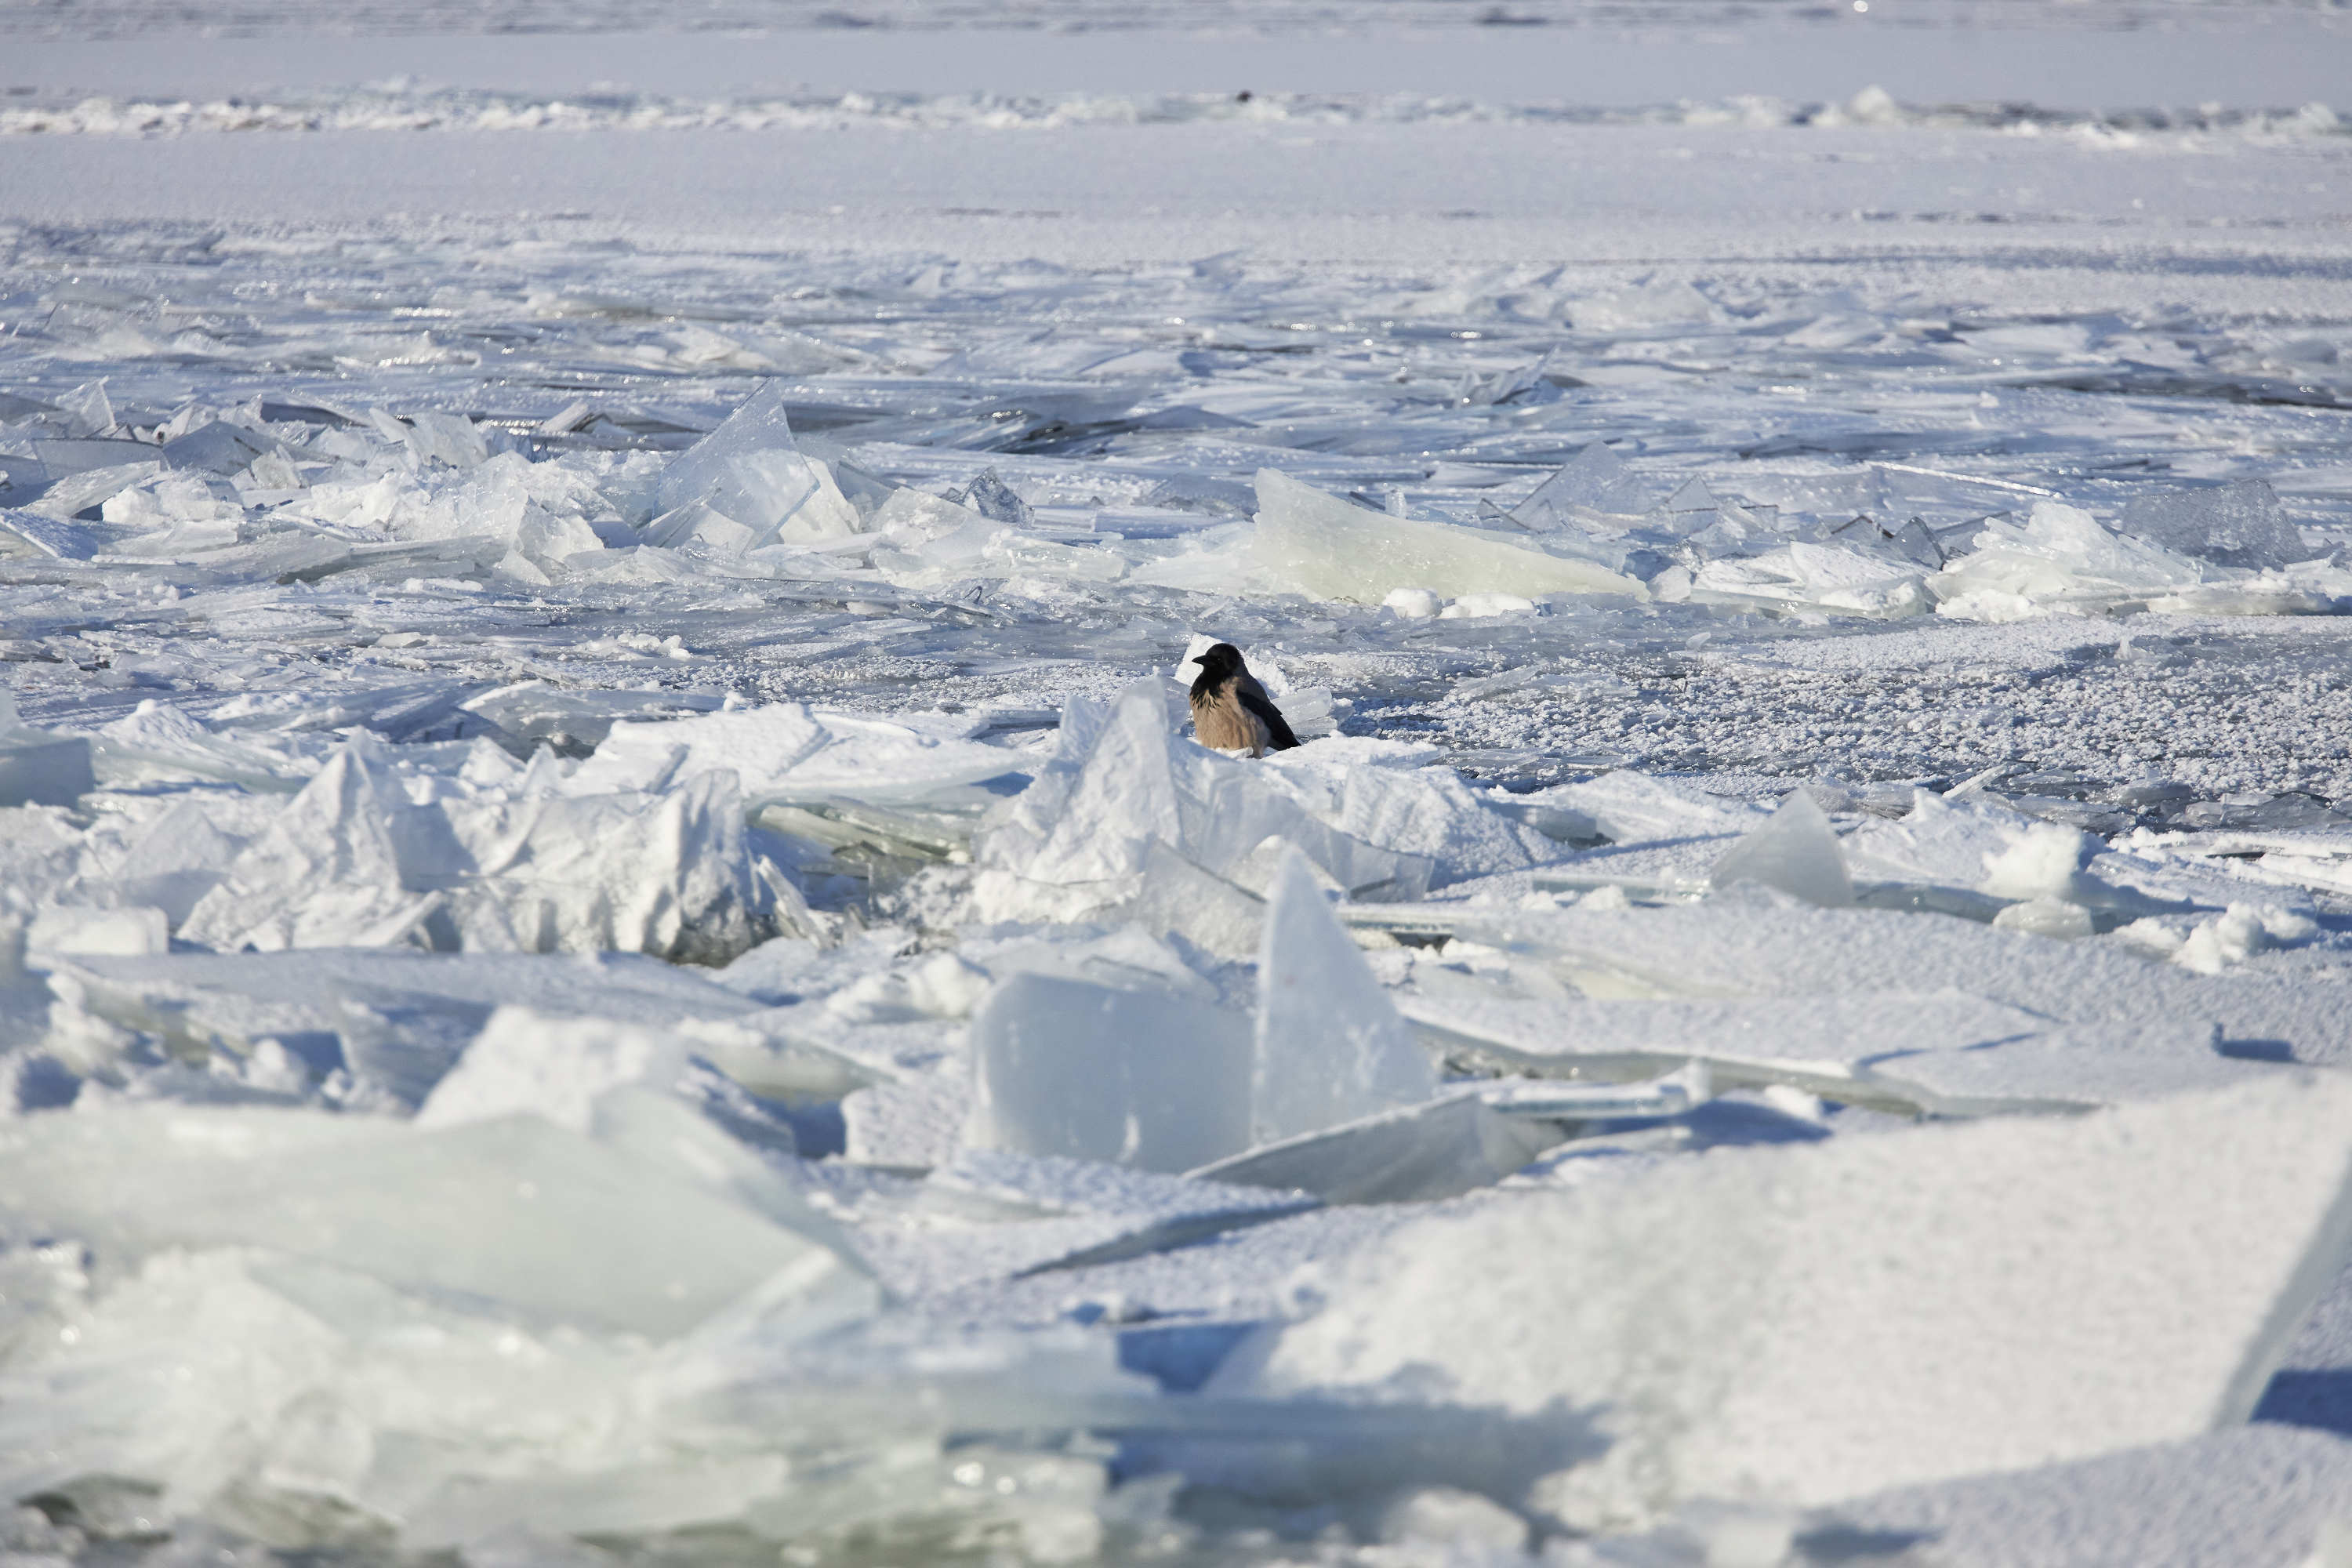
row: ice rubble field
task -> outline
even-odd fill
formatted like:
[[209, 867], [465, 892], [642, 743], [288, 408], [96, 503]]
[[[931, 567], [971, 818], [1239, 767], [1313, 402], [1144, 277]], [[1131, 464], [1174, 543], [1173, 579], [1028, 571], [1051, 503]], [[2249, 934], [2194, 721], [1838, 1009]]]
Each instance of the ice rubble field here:
[[[1075, 112], [1045, 61], [1007, 92], [970, 89], [923, 70], [769, 93], [603, 44], [608, 95], [477, 74], [373, 88], [302, 53], [82, 54], [1, 114], [0, 188], [0, 1482], [9, 1563], [1088, 1562], [2341, 1564], [2352, 1561], [2352, 438], [2345, 135], [2301, 96], [2147, 99], [2123, 73], [2020, 108], [1954, 85], [1807, 100], [1790, 78], [1665, 102], [1403, 97], [1369, 79], [1274, 73], [1247, 105], [1171, 74]], [[1210, 637], [1240, 643], [1308, 743], [1255, 762], [1192, 744], [1180, 682]], [[1758, 26], [1758, 59], [1805, 60], [1831, 33]]]

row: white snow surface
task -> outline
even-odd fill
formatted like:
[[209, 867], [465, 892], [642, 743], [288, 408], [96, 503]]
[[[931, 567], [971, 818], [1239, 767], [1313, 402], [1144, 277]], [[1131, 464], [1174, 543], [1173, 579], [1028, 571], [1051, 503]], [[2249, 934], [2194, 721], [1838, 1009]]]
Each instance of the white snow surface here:
[[[0, 15], [0, 1561], [26, 1565], [855, 1563], [2314, 1564], [2352, 1563], [2352, 307], [2340, 16], [2282, 5], [1900, 0], [1800, 11], [1699, 0], [972, 5], [725, 0], [670, 19], [596, 5], [92, 1]], [[1187, 662], [1216, 640], [1240, 646], [1304, 744], [1254, 761], [1192, 742]]]

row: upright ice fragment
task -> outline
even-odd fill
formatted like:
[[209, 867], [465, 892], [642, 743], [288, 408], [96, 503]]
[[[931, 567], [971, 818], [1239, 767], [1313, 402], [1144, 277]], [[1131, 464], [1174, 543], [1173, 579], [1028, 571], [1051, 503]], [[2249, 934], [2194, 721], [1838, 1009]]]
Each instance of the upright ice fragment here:
[[1744, 835], [1717, 862], [1710, 875], [1711, 885], [1718, 890], [1744, 882], [1761, 883], [1822, 908], [1844, 907], [1853, 902], [1853, 888], [1835, 831], [1821, 809], [1802, 789], [1792, 792], [1770, 818]]
[[1642, 486], [1622, 458], [1604, 444], [1596, 441], [1580, 449], [1511, 512], [1513, 519], [1528, 528], [1548, 531], [1568, 526], [1572, 520], [1568, 509], [1573, 507], [1605, 512], [1638, 511]]
[[2352, 1080], [2319, 1074], [2164, 1100], [2074, 1119], [1998, 1121], [1671, 1161], [1633, 1179], [1420, 1223], [1344, 1266], [1320, 1314], [1244, 1344], [1211, 1384], [1212, 1393], [1330, 1395], [1442, 1377], [1454, 1402], [1528, 1414], [1553, 1405], [1607, 1409], [1614, 1444], [1600, 1460], [1539, 1481], [1531, 1500], [1577, 1524], [1648, 1515], [1708, 1495], [1810, 1505], [1947, 1476], [2026, 1468], [2183, 1437], [2247, 1419], [2299, 1319], [2335, 1276], [2352, 1241]]
[[657, 497], [666, 515], [646, 525], [646, 539], [653, 544], [676, 545], [697, 540], [725, 552], [753, 549], [775, 542], [811, 542], [855, 534], [861, 528], [856, 510], [841, 494], [824, 465], [801, 452], [792, 437], [780, 382], [765, 384], [717, 428], [673, 461], [661, 477]]
[[1304, 857], [1286, 844], [1271, 893], [1259, 953], [1259, 1006], [1255, 1027], [1250, 1132], [1253, 1144], [1265, 1144], [1427, 1100], [1436, 1089], [1436, 1073], [1354, 943], [1334, 916]]
[[1397, 587], [1422, 587], [1449, 597], [1482, 593], [1534, 594], [1571, 593], [1647, 596], [1638, 583], [1590, 563], [1547, 554], [1475, 530], [1401, 519], [1350, 505], [1270, 468], [1257, 473], [1259, 508], [1254, 550], [1259, 566], [1287, 587], [1317, 596], [1379, 605]]
[[1114, 987], [1035, 973], [1022, 973], [1000, 985], [973, 1021], [971, 1035], [979, 1101], [965, 1138], [970, 1147], [1085, 1159], [1170, 1173], [1183, 1173], [1235, 1152], [1248, 1143], [1252, 1042], [1244, 1020], [1200, 999], [1168, 990]]
[[340, 750], [268, 829], [238, 856], [221, 881], [194, 904], [181, 934], [215, 947], [280, 951], [296, 947], [388, 945], [401, 941], [432, 912], [436, 900], [413, 884], [425, 866], [449, 875], [463, 854], [447, 837], [446, 821], [413, 804], [380, 743], [363, 732]]
[[2279, 567], [2312, 555], [2268, 483], [2259, 479], [2237, 481], [2213, 489], [2164, 491], [2138, 498], [2126, 506], [2121, 524], [2125, 531], [2181, 554], [2202, 557], [2227, 565], [2260, 569]]

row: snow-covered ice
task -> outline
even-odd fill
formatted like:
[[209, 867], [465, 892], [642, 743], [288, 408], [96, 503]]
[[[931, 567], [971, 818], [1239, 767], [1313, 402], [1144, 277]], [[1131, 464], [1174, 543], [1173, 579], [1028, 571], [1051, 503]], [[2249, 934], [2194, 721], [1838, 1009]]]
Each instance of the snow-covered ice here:
[[[0, 1554], [13, 1565], [720, 1563], [2290, 1563], [2350, 1562], [2352, 784], [2352, 296], [2341, 261], [2346, 32], [2326, 10], [2177, 0], [1895, 0], [1787, 15], [1707, 1], [1300, 4], [711, 5], [673, 35], [617, 6], [85, 3], [0, 15]], [[1240, 647], [1304, 743], [1255, 760], [1196, 744], [1182, 691], [1214, 642]]]

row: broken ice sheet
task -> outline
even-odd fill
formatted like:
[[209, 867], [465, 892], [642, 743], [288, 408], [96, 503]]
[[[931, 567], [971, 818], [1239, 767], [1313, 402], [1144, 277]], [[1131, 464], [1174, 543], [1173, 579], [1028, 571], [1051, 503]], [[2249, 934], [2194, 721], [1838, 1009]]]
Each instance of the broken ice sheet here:
[[1393, 589], [1419, 587], [1450, 596], [1485, 593], [1556, 593], [1646, 595], [1639, 583], [1584, 561], [1550, 555], [1496, 536], [1457, 527], [1391, 518], [1354, 507], [1270, 468], [1258, 473], [1259, 508], [1254, 550], [1258, 565], [1282, 585], [1321, 597], [1379, 605]]
[[[1408, 1364], [1427, 1364], [1461, 1399], [1528, 1413], [1556, 1400], [1608, 1405], [1609, 1454], [1537, 1483], [1526, 1500], [1580, 1531], [1654, 1518], [1680, 1500], [1713, 1495], [1814, 1504], [1909, 1482], [2049, 1462], [2189, 1436], [2246, 1419], [2298, 1319], [2352, 1247], [2342, 1215], [2352, 1156], [2343, 1129], [2352, 1090], [2326, 1078], [2286, 1079], [2072, 1120], [1993, 1121], [1670, 1162], [1601, 1185], [1413, 1226], [1334, 1271], [1322, 1312], [1245, 1344], [1214, 1376], [1212, 1392], [1365, 1396]], [[2263, 1185], [2263, 1224], [2204, 1178], [2199, 1151], [2227, 1145], [2238, 1177]], [[2087, 1207], [2102, 1247], [2074, 1245]]]
[[1074, 702], [1066, 710], [1055, 752], [1024, 792], [1006, 802], [975, 839], [974, 910], [984, 920], [1081, 920], [1134, 905], [1166, 920], [1173, 910], [1187, 939], [1222, 952], [1246, 952], [1255, 941], [1255, 896], [1242, 887], [1251, 859], [1271, 837], [1292, 841], [1329, 877], [1359, 898], [1410, 898], [1426, 889], [1433, 864], [1426, 858], [1368, 842], [1337, 826], [1317, 809], [1316, 795], [1285, 787], [1280, 774], [1213, 753], [1174, 733], [1182, 694], [1173, 684], [1155, 676], [1129, 685], [1107, 715], [1096, 704]]
[[414, 800], [384, 749], [363, 732], [345, 744], [194, 907], [181, 935], [227, 950], [416, 944], [481, 951], [636, 951], [673, 957], [730, 958], [770, 933], [778, 894], [751, 861], [733, 774], [704, 773], [664, 794], [533, 795], [516, 800], [502, 786], [473, 791], [459, 778], [446, 781], [440, 799]]
[[1889, 617], [1925, 614], [1933, 607], [1920, 570], [1913, 563], [1835, 547], [1796, 542], [1749, 558], [1707, 561], [1691, 576], [1690, 597], [1696, 602], [1785, 610], [1810, 609]]
[[845, 800], [873, 803], [918, 802], [933, 794], [949, 795], [957, 786], [1024, 773], [1028, 765], [1025, 756], [974, 739], [986, 721], [961, 715], [905, 714], [890, 716], [774, 703], [682, 719], [616, 723], [592, 756], [570, 778], [566, 787], [575, 793], [651, 789], [722, 768], [734, 771], [748, 803]]
[[814, 543], [859, 532], [857, 511], [842, 495], [824, 464], [801, 453], [790, 431], [781, 383], [770, 382], [751, 395], [715, 430], [671, 462], [660, 479], [659, 499], [666, 516], [646, 526], [646, 542], [671, 546], [698, 542], [724, 553], [740, 553], [772, 543]]
[[[340, 949], [284, 953], [174, 953], [139, 958], [80, 954], [50, 958], [47, 981], [54, 998], [46, 1048], [73, 1072], [131, 1094], [170, 1094], [174, 1064], [193, 1065], [197, 1081], [225, 1093], [272, 1053], [289, 1070], [270, 1079], [280, 1097], [319, 1097], [351, 1110], [407, 1110], [423, 1100], [500, 1004], [518, 1004], [540, 1014], [677, 1029], [745, 1016], [758, 1004], [683, 969], [632, 955], [605, 954], [552, 964], [517, 953], [430, 954], [410, 950]], [[787, 1050], [752, 1049], [705, 1034], [694, 1045], [765, 1091], [826, 1080], [787, 1077]], [[146, 1060], [133, 1043], [152, 1037], [162, 1060]]]
[[797, 1268], [811, 1297], [854, 1290], [855, 1270], [823, 1263], [824, 1249], [720, 1192], [706, 1175], [663, 1169], [534, 1115], [512, 1115], [436, 1130], [375, 1118], [327, 1118], [295, 1110], [205, 1109], [165, 1105], [17, 1120], [0, 1139], [11, 1227], [84, 1238], [115, 1277], [173, 1248], [259, 1247], [361, 1272], [403, 1291], [489, 1304], [536, 1321], [670, 1336], [690, 1328], [781, 1271]]
[[1696, 903], [1621, 910], [1590, 905], [1549, 909], [1417, 906], [1417, 931], [1439, 930], [1512, 952], [1515, 962], [1536, 962], [1591, 996], [1634, 999], [1902, 995], [1947, 991], [1990, 999], [2057, 1021], [2103, 1025], [2170, 1025], [2181, 1019], [2225, 1020], [2231, 1040], [2278, 1042], [2262, 1048], [2305, 1061], [2333, 1062], [2352, 1049], [2352, 1028], [2327, 999], [2284, 977], [2239, 972], [2202, 977], [2105, 944], [2057, 944], [1992, 930], [1971, 921], [1808, 906], [1793, 900], [1710, 899]]
[[2037, 501], [2022, 524], [1989, 520], [1973, 542], [1974, 549], [1927, 581], [1941, 616], [2000, 622], [2042, 614], [2053, 605], [2110, 605], [2191, 588], [2207, 580], [2210, 568], [2155, 543], [2111, 531], [2084, 510], [2055, 501]]

